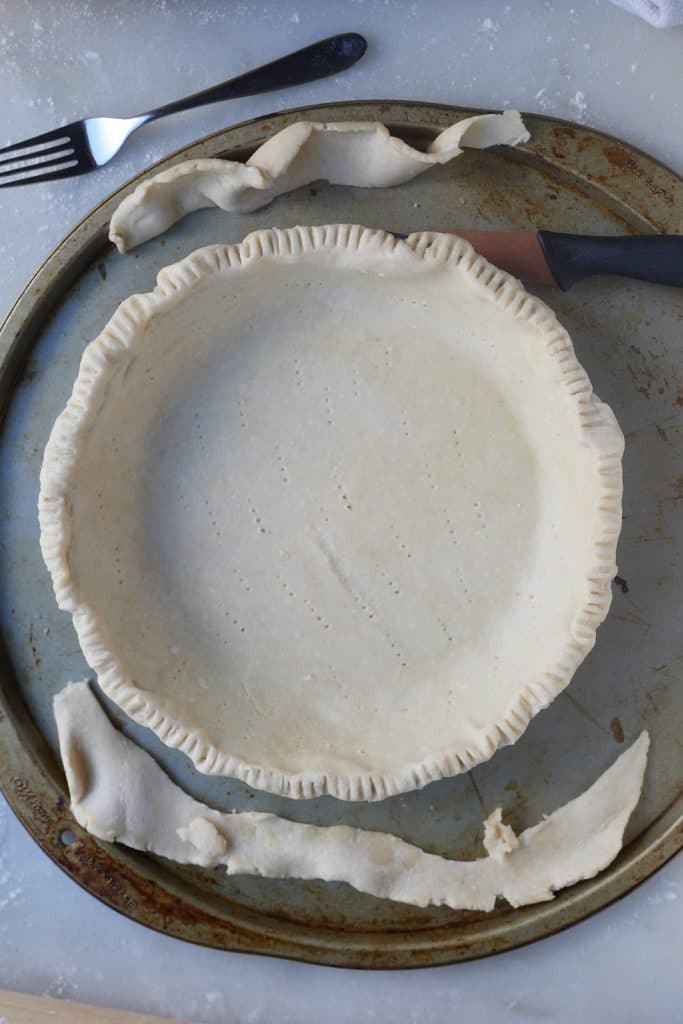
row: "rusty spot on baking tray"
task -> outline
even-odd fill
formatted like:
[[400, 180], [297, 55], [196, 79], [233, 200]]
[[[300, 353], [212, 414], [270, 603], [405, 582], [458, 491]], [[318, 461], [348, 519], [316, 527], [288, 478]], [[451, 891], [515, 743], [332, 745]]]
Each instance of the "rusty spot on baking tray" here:
[[571, 125], [565, 124], [557, 124], [552, 127], [553, 134], [557, 137], [567, 137], [572, 139], [576, 139], [576, 130]]
[[38, 653], [36, 645], [34, 643], [34, 631], [32, 623], [29, 629], [28, 642], [33, 658], [36, 667], [39, 671], [42, 659]]
[[18, 386], [22, 386], [31, 383], [38, 375], [38, 370], [29, 361], [26, 365], [18, 381]]
[[624, 743], [625, 735], [619, 718], [616, 716], [612, 718], [610, 725], [610, 729], [617, 743]]
[[[625, 234], [637, 234], [638, 230], [630, 219], [620, 214], [614, 206], [602, 199], [603, 193], [591, 188], [589, 199], [588, 192], [593, 176], [586, 174], [585, 179], [564, 177], [561, 170], [555, 171], [552, 164], [539, 161], [533, 165], [534, 174], [543, 180], [547, 190], [546, 197], [551, 192], [556, 195], [570, 196], [580, 202], [588, 202], [602, 216], [610, 220], [619, 232]], [[516, 193], [512, 203], [510, 186], [503, 188], [488, 190], [485, 207], [478, 205], [477, 211], [486, 221], [491, 219], [487, 214], [493, 209], [499, 213], [500, 219], [509, 222], [512, 215], [520, 205], [528, 216], [528, 222], [533, 228], [549, 227], [568, 231], [567, 225], [560, 222], [550, 223], [548, 217], [552, 210], [540, 199], [535, 199], [526, 189]], [[519, 163], [519, 153], [503, 151], [497, 155], [500, 162], [515, 165]], [[564, 212], [558, 203], [558, 216], [563, 218]], [[537, 151], [539, 157], [544, 158], [540, 146]]]
[[514, 798], [514, 802], [510, 804], [506, 803], [505, 810], [506, 814], [511, 815], [527, 810], [528, 800], [520, 789], [519, 784], [516, 778], [512, 778], [503, 786], [504, 790], [513, 794]]
[[604, 154], [609, 163], [615, 167], [621, 169], [625, 168], [629, 162], [629, 153], [620, 146], [616, 144], [610, 144], [604, 148]]
[[650, 398], [651, 390], [656, 378], [655, 371], [648, 361], [647, 357], [638, 346], [632, 343], [629, 347], [629, 351], [631, 355], [626, 365], [626, 367], [632, 380], [638, 391], [643, 397]]

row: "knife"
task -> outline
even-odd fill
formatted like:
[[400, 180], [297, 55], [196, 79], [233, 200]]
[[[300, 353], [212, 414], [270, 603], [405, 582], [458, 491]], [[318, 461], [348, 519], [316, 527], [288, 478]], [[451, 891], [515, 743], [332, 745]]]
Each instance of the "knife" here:
[[478, 253], [495, 265], [517, 277], [532, 283], [559, 287], [564, 291], [586, 277], [600, 275], [616, 275], [654, 283], [683, 287], [683, 235], [621, 236], [599, 236], [572, 234], [541, 230], [536, 232], [472, 231], [441, 231], [441, 233], [457, 235], [469, 241]]

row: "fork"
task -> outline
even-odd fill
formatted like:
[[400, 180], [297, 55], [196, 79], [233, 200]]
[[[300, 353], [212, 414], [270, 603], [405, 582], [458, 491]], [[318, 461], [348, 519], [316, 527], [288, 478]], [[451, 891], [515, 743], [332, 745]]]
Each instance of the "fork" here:
[[96, 117], [86, 118], [0, 149], [0, 188], [50, 181], [83, 174], [97, 169], [112, 160], [133, 132], [150, 121], [207, 104], [254, 95], [313, 81], [341, 72], [357, 62], [366, 53], [367, 43], [364, 37], [356, 33], [345, 33], [324, 39], [218, 85], [133, 117]]

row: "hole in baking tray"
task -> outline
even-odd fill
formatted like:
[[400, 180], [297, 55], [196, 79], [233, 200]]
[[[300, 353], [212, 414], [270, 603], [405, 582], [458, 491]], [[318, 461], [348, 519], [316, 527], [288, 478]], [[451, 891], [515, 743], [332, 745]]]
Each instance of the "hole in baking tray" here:
[[69, 846], [74, 844], [76, 840], [75, 834], [70, 830], [66, 830], [60, 833], [59, 839], [62, 845]]

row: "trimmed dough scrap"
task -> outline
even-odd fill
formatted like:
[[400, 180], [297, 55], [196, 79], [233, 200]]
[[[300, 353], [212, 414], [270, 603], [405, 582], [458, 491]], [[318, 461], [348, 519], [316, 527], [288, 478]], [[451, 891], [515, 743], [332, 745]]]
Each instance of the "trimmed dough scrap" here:
[[518, 111], [508, 110], [501, 114], [476, 115], [456, 123], [439, 134], [424, 153], [393, 136], [382, 123], [368, 122], [323, 123], [302, 121], [288, 126], [261, 145], [245, 163], [216, 159], [201, 159], [181, 162], [141, 183], [118, 207], [111, 219], [109, 236], [120, 252], [124, 252], [164, 232], [185, 215], [199, 209], [214, 206], [228, 212], [250, 212], [264, 206], [276, 197], [315, 181], [324, 180], [332, 184], [376, 188], [394, 186], [408, 181], [433, 166], [445, 163], [460, 155], [464, 148], [484, 149], [499, 144], [516, 145], [530, 138]]
[[500, 896], [514, 907], [552, 899], [557, 890], [592, 877], [612, 862], [621, 848], [625, 827], [640, 796], [650, 739], [645, 731], [588, 790], [518, 836], [501, 821], [500, 807], [484, 822], [488, 857], [466, 863], [429, 854], [393, 835], [343, 826], [316, 826], [290, 821], [273, 814], [250, 812], [222, 813], [196, 801], [174, 784], [150, 756], [113, 727], [86, 682], [69, 683], [53, 700], [60, 745], [74, 815], [79, 824], [94, 836], [186, 863], [208, 867], [223, 866], [230, 875], [247, 874], [273, 878], [317, 879], [346, 882], [363, 893], [417, 906], [444, 905], [454, 909], [491, 911]]

